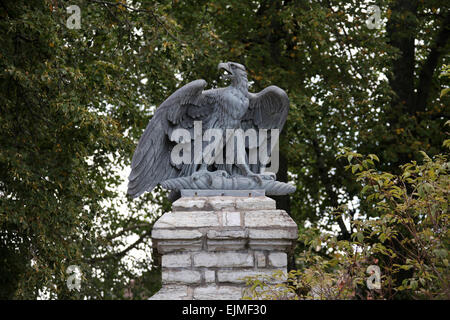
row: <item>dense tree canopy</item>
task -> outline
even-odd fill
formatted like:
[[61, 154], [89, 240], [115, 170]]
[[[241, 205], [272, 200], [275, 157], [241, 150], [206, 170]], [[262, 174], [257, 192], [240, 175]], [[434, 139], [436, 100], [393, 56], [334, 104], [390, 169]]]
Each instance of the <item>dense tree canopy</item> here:
[[[281, 140], [282, 163], [278, 178], [295, 182], [298, 191], [291, 196], [277, 199], [279, 207], [286, 209], [297, 222], [301, 231], [312, 225], [328, 231], [337, 226], [339, 239], [349, 239], [353, 231], [350, 222], [358, 217], [377, 217], [380, 213], [359, 200], [361, 188], [349, 171], [345, 171], [346, 159], [336, 157], [342, 147], [379, 156], [381, 169], [400, 174], [399, 165], [422, 157], [419, 151], [424, 150], [431, 156], [443, 152], [444, 124], [449, 117], [448, 95], [440, 96], [440, 91], [448, 80], [439, 77], [443, 65], [449, 61], [449, 1], [390, 0], [366, 1], [341, 0], [297, 1], [241, 1], [219, 0], [215, 1], [15, 0], [0, 4], [0, 199], [0, 298], [34, 298], [47, 295], [52, 298], [121, 298], [133, 278], [134, 298], [150, 295], [158, 285], [158, 275], [149, 254], [151, 225], [162, 212], [171, 210], [163, 190], [131, 202], [119, 188], [128, 170], [132, 152], [155, 107], [180, 85], [199, 78], [205, 79], [210, 86], [223, 85], [217, 74], [217, 64], [222, 61], [237, 61], [247, 67], [253, 93], [273, 83], [285, 89], [291, 101], [289, 118]], [[81, 291], [68, 291], [66, 284], [68, 265], [79, 265], [83, 275]], [[71, 5], [79, 5], [81, 17], [80, 29], [71, 29], [66, 25], [71, 13], [65, 9]], [[380, 28], [371, 28], [365, 23], [371, 14], [367, 8], [377, 4], [381, 13]], [[346, 205], [346, 217], [328, 214]], [[130, 252], [140, 252], [142, 258], [130, 258]]]

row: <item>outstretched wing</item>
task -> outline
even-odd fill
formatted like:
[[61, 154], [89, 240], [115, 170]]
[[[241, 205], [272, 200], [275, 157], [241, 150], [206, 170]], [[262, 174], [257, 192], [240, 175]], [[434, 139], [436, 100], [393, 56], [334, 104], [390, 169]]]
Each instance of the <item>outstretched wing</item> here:
[[249, 107], [247, 112], [243, 118], [244, 127], [248, 128], [263, 129], [273, 129], [278, 128], [281, 132], [287, 117], [289, 106], [289, 100], [285, 91], [277, 86], [272, 85], [255, 94], [251, 93], [248, 94], [249, 102]]
[[170, 141], [169, 136], [174, 129], [181, 128], [191, 128], [193, 120], [202, 118], [211, 113], [209, 109], [210, 105], [202, 103], [202, 92], [206, 85], [206, 81], [202, 80], [195, 80], [178, 89], [157, 108], [152, 118], [143, 134], [133, 155], [127, 193], [136, 198], [146, 191], [151, 191], [156, 185], [165, 180], [178, 176], [180, 169], [171, 163], [170, 158], [171, 150], [174, 143]]
[[[249, 107], [247, 112], [244, 116], [241, 123], [244, 130], [252, 128], [258, 132], [259, 129], [277, 129], [281, 132], [287, 118], [289, 106], [289, 98], [284, 90], [276, 86], [272, 85], [255, 94], [251, 93], [248, 94], [249, 102]], [[261, 138], [258, 142], [258, 146], [260, 146], [264, 143], [269, 143], [268, 155], [270, 156], [273, 146], [269, 135], [267, 140]], [[253, 172], [259, 173], [261, 165], [258, 160], [258, 164], [250, 166]], [[253, 148], [250, 145], [249, 148]]]

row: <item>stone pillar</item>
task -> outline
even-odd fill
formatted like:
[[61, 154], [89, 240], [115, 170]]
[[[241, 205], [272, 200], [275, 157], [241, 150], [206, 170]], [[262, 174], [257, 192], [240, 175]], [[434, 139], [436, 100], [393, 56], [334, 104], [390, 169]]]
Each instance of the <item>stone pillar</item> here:
[[173, 203], [172, 212], [166, 213], [155, 223], [152, 232], [152, 240], [162, 260], [162, 289], [150, 299], [209, 299], [213, 300], [224, 299], [241, 299], [245, 282], [242, 277], [260, 274], [272, 274], [276, 269], [286, 271], [287, 263], [287, 253], [294, 248], [297, 238], [297, 226], [285, 211], [276, 209], [274, 200], [264, 196], [254, 197], [215, 196], [211, 197], [183, 197]]

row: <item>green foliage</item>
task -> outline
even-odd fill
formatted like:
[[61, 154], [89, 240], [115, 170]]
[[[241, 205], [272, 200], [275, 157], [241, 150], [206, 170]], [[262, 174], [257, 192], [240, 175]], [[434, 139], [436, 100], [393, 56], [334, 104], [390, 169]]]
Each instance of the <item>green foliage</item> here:
[[[342, 145], [363, 154], [378, 154], [380, 169], [398, 176], [400, 164], [421, 159], [420, 149], [432, 156], [443, 152], [443, 127], [448, 115], [448, 77], [438, 75], [442, 65], [448, 63], [446, 34], [448, 1], [356, 1], [352, 0], [310, 1], [243, 1], [237, 0], [191, 1], [11, 0], [0, 3], [0, 226], [0, 294], [2, 298], [32, 299], [46, 294], [49, 298], [120, 298], [131, 289], [134, 298], [149, 296], [160, 285], [150, 251], [149, 230], [161, 213], [171, 209], [164, 192], [160, 189], [135, 201], [126, 198], [119, 187], [123, 182], [135, 146], [154, 110], [177, 86], [202, 77], [212, 86], [224, 85], [216, 72], [217, 62], [232, 60], [246, 65], [253, 92], [273, 83], [287, 90], [291, 103], [289, 118], [281, 139], [282, 167], [279, 177], [293, 180], [298, 190], [291, 198], [290, 213], [305, 236], [316, 228], [329, 233], [338, 225], [338, 241], [351, 241], [356, 214], [377, 220], [383, 213], [367, 200], [359, 201], [361, 187], [351, 175], [367, 171], [363, 164], [345, 171], [345, 158], [335, 158]], [[79, 265], [83, 275], [81, 292], [66, 290], [67, 266]], [[366, 27], [367, 6], [377, 4], [386, 23], [380, 30]], [[78, 5], [81, 10], [81, 29], [67, 29], [68, 5]], [[309, 251], [309, 242], [299, 242], [296, 261], [301, 265], [303, 250]], [[373, 190], [368, 187], [361, 199], [366, 199]], [[130, 253], [140, 253], [141, 259], [133, 260]], [[387, 183], [391, 178], [387, 175], [379, 178]], [[368, 236], [358, 232], [356, 239]]]
[[[412, 162], [402, 166], [402, 173], [398, 175], [377, 171], [373, 160], [379, 161], [377, 155], [369, 155], [365, 157], [358, 153], [345, 149], [339, 157], [345, 157], [350, 164], [346, 168], [356, 174], [356, 180], [362, 184], [361, 201], [379, 213], [376, 218], [368, 219], [364, 216], [351, 222], [352, 236], [350, 241], [339, 241], [335, 235], [315, 229], [311, 229], [301, 233], [299, 240], [308, 248], [300, 254], [297, 262], [301, 269], [291, 271], [285, 279], [268, 277], [264, 278], [253, 277], [248, 279], [250, 298], [263, 299], [393, 299], [397, 298], [424, 299], [450, 299], [450, 277], [448, 255], [450, 247], [449, 213], [450, 193], [450, 163], [447, 155], [437, 155], [433, 159], [423, 152], [423, 163]], [[377, 265], [381, 270], [381, 289], [368, 290], [366, 286], [366, 279], [370, 276], [365, 272], [370, 265]], [[276, 286], [270, 285], [276, 280], [285, 280]], [[339, 213], [337, 209], [334, 214], [344, 214], [345, 210]]]
[[[151, 226], [163, 207], [149, 208], [145, 201], [153, 200], [152, 194], [132, 204], [117, 191], [123, 179], [120, 173], [129, 164], [137, 137], [148, 120], [148, 111], [174, 88], [176, 79], [172, 71], [176, 65], [178, 52], [162, 54], [149, 48], [164, 48], [173, 42], [164, 27], [155, 22], [158, 12], [126, 12], [118, 7], [108, 8], [92, 1], [69, 1], [82, 7], [82, 29], [72, 31], [66, 27], [68, 2], [40, 1], [5, 1], [0, 8], [0, 40], [2, 44], [0, 51], [0, 129], [0, 214], [1, 294], [2, 298], [36, 298], [44, 294], [51, 298], [121, 298], [129, 280], [138, 277], [140, 272], [151, 268], [148, 239]], [[68, 265], [79, 265], [83, 275], [81, 292], [69, 292], [66, 285]], [[122, 259], [133, 248], [142, 250], [146, 257], [135, 262]], [[151, 77], [157, 69], [169, 76]], [[133, 32], [134, 28], [141, 28], [145, 31], [141, 36]], [[130, 235], [139, 239], [128, 247]], [[148, 78], [147, 87], [141, 83], [142, 78]], [[152, 202], [156, 205], [164, 199], [156, 199]]]
[[[363, 200], [369, 202], [379, 213], [379, 218], [361, 222], [355, 223], [356, 234], [363, 234], [361, 241], [366, 241], [371, 248], [371, 255], [379, 257], [384, 276], [384, 295], [388, 297], [394, 296], [398, 291], [407, 290], [410, 297], [419, 298], [433, 298], [450, 299], [450, 276], [447, 256], [450, 244], [448, 204], [450, 203], [450, 165], [448, 161], [448, 156], [438, 155], [432, 159], [423, 151], [424, 162], [419, 165], [415, 161], [401, 166], [402, 174], [397, 176], [387, 173], [377, 173], [373, 167], [357, 173], [357, 181], [362, 182], [364, 186], [362, 190]], [[395, 281], [395, 275], [403, 271], [409, 271], [407, 276], [399, 283]], [[365, 164], [369, 167], [367, 163], [371, 159], [362, 159], [356, 163], [350, 165], [351, 169]]]

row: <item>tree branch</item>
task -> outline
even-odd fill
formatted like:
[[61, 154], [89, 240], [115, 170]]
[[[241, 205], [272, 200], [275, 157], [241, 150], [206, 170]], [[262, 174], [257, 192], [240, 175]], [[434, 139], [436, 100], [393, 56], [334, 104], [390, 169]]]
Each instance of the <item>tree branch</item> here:
[[114, 259], [119, 259], [126, 255], [127, 253], [138, 245], [145, 240], [145, 238], [149, 235], [151, 231], [150, 230], [146, 232], [141, 236], [141, 237], [132, 244], [123, 250], [116, 253], [112, 253], [112, 254], [101, 257], [89, 259], [87, 259], [88, 264], [89, 263], [95, 263], [107, 260]]
[[142, 224], [138, 224], [130, 226], [126, 228], [125, 228], [116, 234], [105, 237], [105, 239], [110, 240], [114, 239], [120, 236], [121, 236], [127, 232], [138, 228], [142, 228], [147, 227], [150, 229], [153, 224], [143, 223]]

